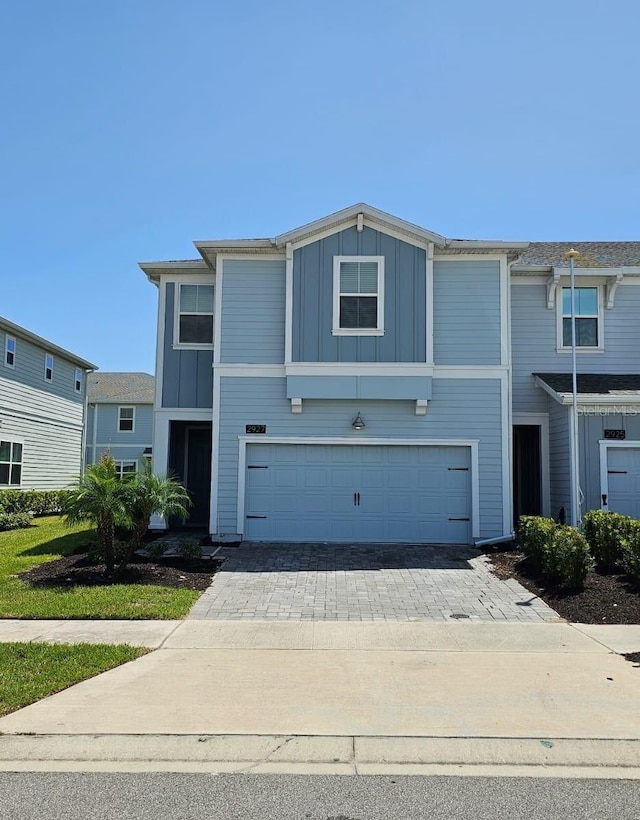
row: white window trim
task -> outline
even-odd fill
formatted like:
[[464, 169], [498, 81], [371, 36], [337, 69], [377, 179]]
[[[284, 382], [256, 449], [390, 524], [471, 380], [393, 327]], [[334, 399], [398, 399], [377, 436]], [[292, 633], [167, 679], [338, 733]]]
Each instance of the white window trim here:
[[[53, 383], [54, 363], [54, 357], [51, 353], [45, 352], [44, 359], [44, 373], [43, 371], [44, 380], [49, 383]], [[47, 378], [47, 369], [51, 370], [51, 378]], [[47, 360], [51, 358], [51, 367], [49, 368], [47, 366]]]
[[[7, 334], [5, 337], [5, 345], [4, 364], [6, 368], [15, 369], [15, 361], [17, 353], [17, 343], [16, 338]], [[14, 346], [13, 355], [14, 359], [12, 364], [8, 363], [7, 359], [9, 352], [9, 344], [12, 340]]]
[[185, 315], [211, 315], [213, 324], [213, 335], [212, 337], [215, 341], [216, 327], [215, 315], [216, 301], [216, 284], [208, 278], [200, 277], [196, 280], [194, 276], [187, 281], [175, 281], [174, 306], [173, 341], [172, 345], [174, 349], [190, 350], [210, 350], [214, 348], [214, 342], [210, 343], [185, 343], [180, 341], [180, 303], [181, 287], [184, 285], [208, 285], [214, 287], [214, 310], [210, 313], [188, 314], [185, 311]]
[[[576, 350], [577, 354], [583, 354], [604, 353], [604, 294], [602, 285], [588, 282], [581, 282], [576, 284], [576, 291], [580, 288], [597, 288], [598, 310], [597, 316], [585, 316], [581, 318], [597, 318], [598, 346], [576, 346]], [[563, 318], [568, 318], [563, 315], [563, 304], [562, 291], [570, 286], [565, 282], [560, 283], [560, 296], [556, 300], [557, 336], [556, 352], [561, 353], [571, 353], [572, 347], [563, 345]], [[576, 319], [580, 317], [576, 313]]]
[[11, 453], [13, 444], [20, 444], [22, 448], [22, 457], [20, 462], [15, 462], [11, 460], [11, 454], [8, 462], [3, 461], [4, 464], [9, 464], [9, 481], [11, 476], [11, 467], [15, 464], [20, 464], [21, 469], [20, 472], [20, 482], [17, 484], [0, 484], [0, 487], [8, 489], [15, 488], [20, 488], [22, 485], [24, 462], [24, 441], [20, 438], [14, 438], [9, 436], [5, 437], [0, 437], [2, 440], [10, 442], [11, 446]]
[[[118, 433], [130, 434], [135, 432], [136, 409], [135, 405], [123, 405], [118, 407]], [[121, 413], [122, 409], [130, 409], [133, 411], [132, 420], [132, 430], [122, 430], [120, 425], [122, 420]]]
[[[123, 459], [119, 460], [115, 460], [116, 469], [118, 478], [122, 479], [123, 475], [127, 475], [131, 472], [137, 471], [138, 467], [137, 461], [133, 459]], [[123, 472], [123, 468], [125, 464], [128, 465], [133, 465], [133, 471]]]
[[[333, 311], [332, 334], [346, 336], [384, 336], [384, 256], [359, 256], [333, 256]], [[377, 328], [340, 328], [340, 268], [342, 262], [374, 262], [378, 265], [377, 314]]]

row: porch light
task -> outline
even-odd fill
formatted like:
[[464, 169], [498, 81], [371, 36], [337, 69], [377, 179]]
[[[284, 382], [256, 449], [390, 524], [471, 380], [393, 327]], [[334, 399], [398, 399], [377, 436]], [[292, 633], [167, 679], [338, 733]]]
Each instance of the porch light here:
[[352, 427], [356, 430], [361, 430], [366, 426], [364, 421], [359, 412], [355, 418], [352, 423]]

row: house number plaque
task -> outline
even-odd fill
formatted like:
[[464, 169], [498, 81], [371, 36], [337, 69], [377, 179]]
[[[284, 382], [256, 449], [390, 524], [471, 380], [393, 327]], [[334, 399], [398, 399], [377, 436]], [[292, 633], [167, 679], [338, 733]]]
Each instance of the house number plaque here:
[[247, 424], [245, 428], [246, 434], [266, 434], [266, 425]]
[[604, 439], [622, 440], [626, 440], [626, 431], [622, 429], [604, 429]]

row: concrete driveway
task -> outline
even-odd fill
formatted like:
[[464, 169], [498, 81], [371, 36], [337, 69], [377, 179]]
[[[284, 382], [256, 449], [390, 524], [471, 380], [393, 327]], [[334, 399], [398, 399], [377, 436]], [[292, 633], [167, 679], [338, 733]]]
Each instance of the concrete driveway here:
[[559, 616], [542, 601], [513, 580], [502, 581], [491, 573], [488, 559], [474, 548], [456, 546], [342, 544], [310, 543], [298, 544], [243, 543], [239, 547], [223, 549], [218, 555], [227, 559], [210, 587], [194, 606], [189, 617], [194, 619], [231, 620], [258, 619], [263, 620], [412, 621], [439, 621], [458, 620], [496, 622], [535, 622], [559, 620]]

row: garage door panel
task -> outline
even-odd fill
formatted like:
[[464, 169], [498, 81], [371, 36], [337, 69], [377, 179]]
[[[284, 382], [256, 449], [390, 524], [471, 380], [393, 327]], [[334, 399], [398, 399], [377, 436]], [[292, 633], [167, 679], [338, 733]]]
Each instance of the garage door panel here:
[[364, 541], [468, 543], [471, 535], [470, 522], [450, 519], [470, 519], [470, 470], [454, 471], [447, 469], [453, 465], [469, 468], [470, 448], [441, 446], [367, 445], [260, 445], [254, 450], [251, 444], [248, 464], [256, 464], [259, 457], [268, 459], [268, 470], [248, 470], [246, 516], [245, 525], [245, 537], [250, 540]]
[[608, 448], [607, 453], [608, 487], [608, 509], [620, 513], [640, 519], [640, 448], [626, 447], [622, 448]]

